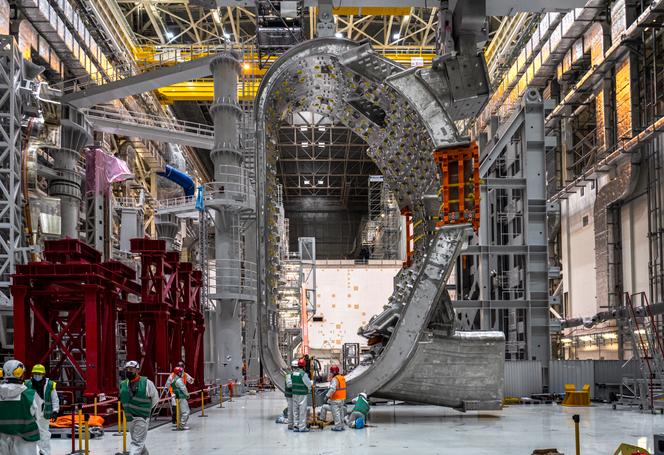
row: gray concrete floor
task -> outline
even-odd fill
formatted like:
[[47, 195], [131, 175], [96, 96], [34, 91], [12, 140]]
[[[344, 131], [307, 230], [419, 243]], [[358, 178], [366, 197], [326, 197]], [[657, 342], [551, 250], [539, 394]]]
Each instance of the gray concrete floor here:
[[[271, 392], [234, 399], [232, 403], [225, 403], [223, 409], [207, 409], [208, 418], [200, 418], [198, 413], [192, 416], [189, 423], [191, 430], [184, 432], [175, 432], [167, 425], [151, 430], [148, 437], [148, 447], [152, 455], [203, 454], [345, 454], [442, 454], [504, 455], [519, 454], [529, 455], [535, 448], [555, 448], [567, 455], [574, 455], [574, 431], [572, 415], [578, 413], [581, 417], [582, 455], [612, 454], [621, 442], [641, 445], [652, 451], [652, 437], [654, 432], [664, 432], [664, 416], [644, 413], [634, 410], [613, 410], [607, 405], [596, 405], [589, 408], [568, 408], [555, 405], [528, 405], [510, 406], [499, 412], [471, 412], [464, 414], [448, 409], [431, 406], [373, 406], [370, 416], [370, 428], [335, 433], [329, 430], [314, 430], [309, 433], [292, 433], [283, 425], [273, 423], [286, 402], [280, 394]], [[101, 439], [91, 441], [91, 455], [113, 454], [120, 449], [121, 439], [109, 432]], [[53, 455], [69, 454], [70, 440], [57, 440], [53, 441]]]

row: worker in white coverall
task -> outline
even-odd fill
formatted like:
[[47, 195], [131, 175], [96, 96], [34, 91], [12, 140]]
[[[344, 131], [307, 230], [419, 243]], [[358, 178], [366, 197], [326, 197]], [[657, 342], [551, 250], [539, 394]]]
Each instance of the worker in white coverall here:
[[336, 365], [331, 365], [330, 371], [332, 378], [330, 385], [326, 393], [326, 398], [331, 408], [334, 420], [334, 425], [332, 428], [333, 431], [345, 431], [344, 420], [346, 416], [345, 408], [346, 396], [346, 381], [344, 376], [340, 374], [339, 367]]
[[129, 455], [148, 455], [149, 453], [145, 445], [149, 426], [149, 422], [152, 411], [159, 401], [159, 395], [154, 383], [145, 377], [139, 375], [139, 371], [140, 367], [137, 361], [128, 361], [125, 366], [126, 379], [121, 382], [120, 387], [120, 399], [126, 416], [128, 428], [131, 437], [131, 441], [129, 449]]
[[175, 367], [174, 372], [176, 377], [172, 385], [175, 398], [179, 402], [180, 424], [179, 430], [188, 430], [191, 428], [186, 425], [190, 414], [190, 409], [188, 403], [189, 395], [185, 381], [183, 377], [185, 371], [180, 367]]
[[[171, 397], [171, 405], [172, 425], [175, 426], [176, 424], [176, 409], [175, 394], [174, 396], [172, 385], [176, 378], [175, 372], [172, 372], [167, 379], [164, 387], [168, 390]], [[185, 372], [183, 374], [183, 379], [185, 383], [190, 385], [194, 383], [194, 378]], [[180, 361], [177, 366], [184, 369], [184, 362]]]
[[42, 405], [42, 411], [38, 417], [37, 422], [40, 432], [40, 439], [38, 445], [40, 455], [50, 455], [51, 451], [51, 443], [50, 445], [51, 435], [49, 425], [49, 419], [57, 419], [59, 412], [59, 399], [56, 390], [56, 383], [45, 376], [46, 370], [43, 365], [37, 364], [32, 369], [32, 378], [26, 381], [25, 384], [29, 389], [34, 389], [37, 395], [35, 399], [40, 398]]
[[308, 399], [312, 386], [312, 382], [308, 375], [304, 370], [305, 364], [305, 358], [299, 358], [297, 367], [290, 376], [290, 385], [287, 379], [287, 387], [290, 386], [292, 391], [293, 409], [293, 416], [295, 424], [294, 432], [308, 432], [307, 423], [307, 409]]
[[39, 429], [37, 423], [37, 419], [41, 412], [41, 402], [35, 399], [36, 394], [34, 390], [27, 388], [23, 383], [24, 365], [18, 360], [9, 360], [3, 364], [3, 373], [4, 381], [0, 386], [0, 455], [36, 455], [39, 438]]

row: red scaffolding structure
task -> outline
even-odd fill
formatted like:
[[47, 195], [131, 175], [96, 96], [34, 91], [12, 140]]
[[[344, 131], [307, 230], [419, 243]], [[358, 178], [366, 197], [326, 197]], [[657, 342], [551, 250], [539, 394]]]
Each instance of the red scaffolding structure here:
[[[118, 353], [126, 350], [127, 359], [140, 360], [143, 374], [156, 380], [157, 373], [169, 373], [178, 361], [184, 360], [187, 372], [203, 385], [203, 343], [204, 321], [200, 306], [202, 276], [200, 271], [194, 271], [191, 263], [180, 262], [178, 253], [166, 252], [165, 242], [146, 239], [132, 239], [132, 251], [141, 254], [140, 284], [136, 282], [136, 273], [131, 267], [116, 261], [101, 262], [101, 254], [83, 242], [69, 239], [45, 242], [44, 261], [18, 266], [11, 288], [14, 305], [14, 336], [15, 356], [30, 367], [38, 363], [45, 364], [49, 376], [61, 384], [59, 388], [72, 391], [80, 398], [96, 396], [100, 394], [116, 395], [118, 387]], [[127, 324], [126, 344], [117, 335], [119, 321]]]
[[116, 394], [118, 381], [116, 329], [119, 308], [128, 304], [131, 296], [139, 296], [140, 288], [135, 281], [135, 271], [121, 263], [113, 261], [101, 263], [101, 254], [79, 240], [46, 241], [44, 252], [45, 261], [18, 266], [11, 289], [14, 306], [14, 344], [15, 356], [30, 367], [38, 363], [44, 364], [50, 377], [58, 379], [62, 388], [87, 396], [95, 396], [101, 393]]
[[186, 370], [201, 386], [203, 382], [203, 343], [204, 321], [200, 306], [200, 293], [202, 285], [202, 276], [200, 271], [194, 271], [191, 263], [180, 262], [179, 253], [166, 251], [165, 240], [131, 239], [131, 251], [141, 255], [141, 300], [139, 304], [128, 306], [123, 314], [127, 325], [127, 354], [129, 358], [138, 359], [142, 366], [142, 373], [149, 377], [156, 377], [157, 373], [170, 372], [179, 361], [184, 360]]

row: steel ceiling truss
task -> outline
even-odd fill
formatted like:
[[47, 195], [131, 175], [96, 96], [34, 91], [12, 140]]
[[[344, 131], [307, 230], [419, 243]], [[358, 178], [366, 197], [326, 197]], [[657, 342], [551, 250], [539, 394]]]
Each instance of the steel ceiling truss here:
[[339, 199], [358, 198], [366, 198], [368, 176], [379, 172], [374, 162], [366, 153], [368, 145], [349, 128], [339, 124], [333, 124], [327, 117], [322, 117], [313, 122], [306, 121], [303, 115], [298, 113], [294, 123], [281, 125], [277, 146], [279, 149], [278, 176], [282, 184], [285, 199], [302, 196], [321, 196]]
[[[227, 7], [211, 10], [192, 4], [186, 0], [157, 0], [153, 1], [119, 0], [106, 0], [112, 2], [116, 1], [136, 39], [136, 45], [198, 44], [202, 45], [229, 42], [237, 45], [256, 44], [256, 15], [254, 10], [243, 7]], [[383, 8], [364, 8], [364, 12], [357, 8], [342, 8], [334, 8], [334, 17], [337, 32], [352, 40], [369, 40], [374, 47], [388, 46], [397, 48], [406, 45], [413, 46], [420, 51], [433, 49], [438, 21], [438, 8], [411, 8], [405, 7]], [[316, 9], [310, 7], [307, 12], [306, 35], [309, 39], [315, 38], [316, 24]], [[500, 22], [494, 21], [492, 28], [497, 28]]]

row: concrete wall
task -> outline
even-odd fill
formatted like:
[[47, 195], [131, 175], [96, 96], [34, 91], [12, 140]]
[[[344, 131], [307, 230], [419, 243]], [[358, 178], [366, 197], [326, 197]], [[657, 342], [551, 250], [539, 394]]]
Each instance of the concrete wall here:
[[[588, 182], [583, 192], [579, 191], [561, 202], [562, 263], [563, 267], [563, 293], [567, 292], [570, 312], [566, 317], [590, 316], [597, 313], [595, 273], [595, 256], [594, 252], [595, 240], [593, 226], [593, 206], [595, 199], [595, 191]], [[587, 217], [587, 223], [584, 227], [584, 217]]]
[[7, 0], [0, 0], [0, 35], [8, 35], [10, 32], [9, 19], [10, 13], [10, 9], [9, 4]]
[[285, 217], [289, 219], [289, 225], [290, 251], [298, 251], [298, 237], [316, 237], [316, 253], [318, 259], [353, 259], [352, 254], [359, 252], [356, 243], [362, 217], [367, 215], [367, 207], [348, 207], [329, 201], [304, 197], [285, 201]]
[[648, 292], [649, 287], [648, 268], [649, 257], [648, 232], [648, 217], [647, 196], [643, 194], [621, 207], [621, 219], [623, 254], [623, 286], [625, 291], [631, 294], [644, 291]]
[[381, 311], [393, 289], [393, 279], [401, 266], [401, 261], [384, 261], [382, 265], [376, 265], [371, 260], [369, 265], [356, 265], [349, 261], [318, 261], [317, 266], [317, 306], [316, 317], [323, 317], [323, 322], [310, 321], [308, 330], [310, 349], [340, 349], [345, 342], [358, 342], [366, 347], [366, 339], [357, 335], [357, 329], [368, 322], [370, 317]]

